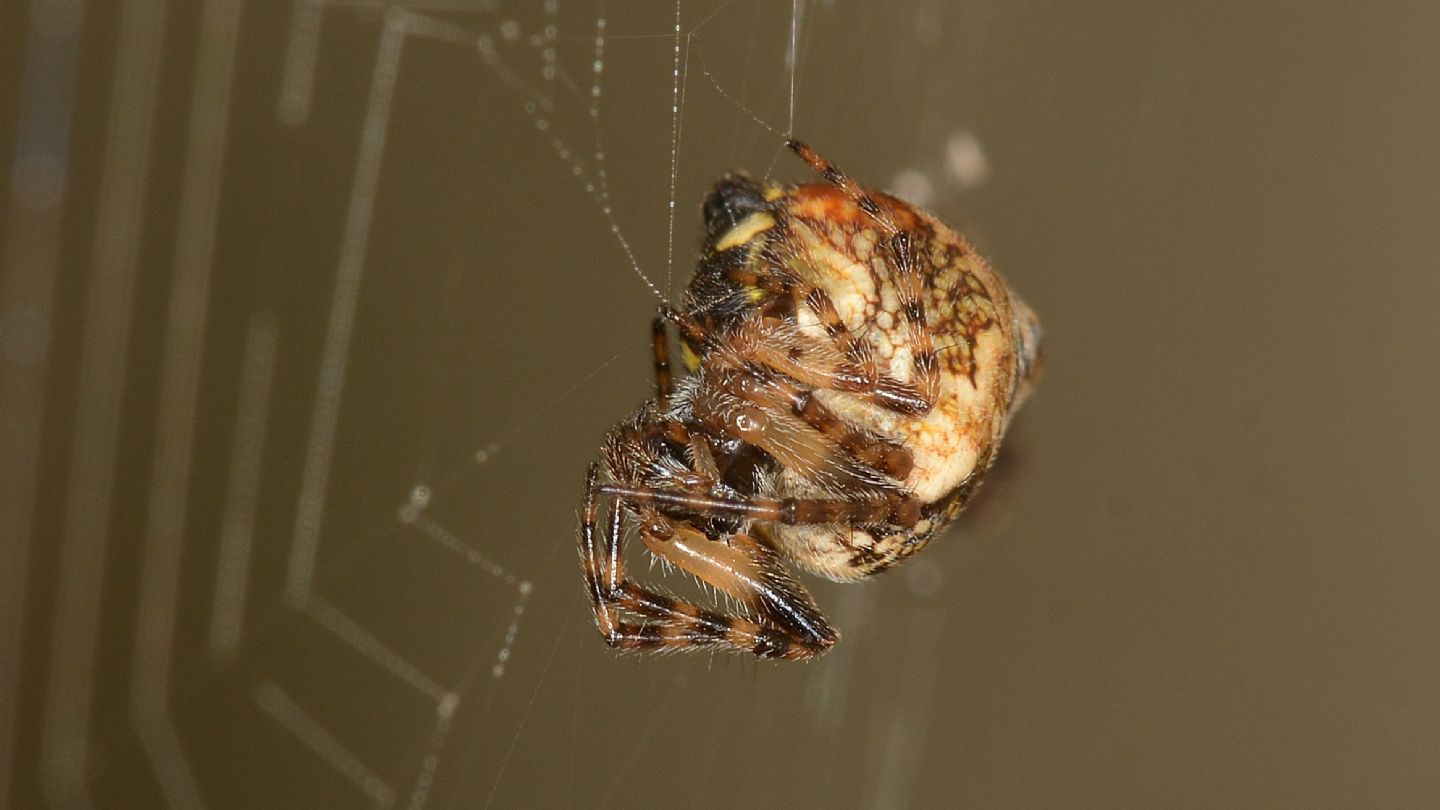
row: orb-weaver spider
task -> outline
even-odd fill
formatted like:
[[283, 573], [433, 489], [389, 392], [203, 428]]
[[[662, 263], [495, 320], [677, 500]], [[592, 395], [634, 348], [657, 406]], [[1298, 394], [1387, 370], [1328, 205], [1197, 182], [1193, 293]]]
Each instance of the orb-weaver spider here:
[[[698, 269], [679, 307], [663, 306], [652, 331], [658, 394], [610, 431], [603, 444], [603, 461], [590, 466], [581, 516], [580, 553], [597, 625], [609, 645], [625, 650], [736, 649], [767, 658], [801, 659], [826, 652], [839, 638], [785, 562], [839, 581], [870, 576], [912, 555], [964, 508], [992, 461], [1012, 413], [1027, 394], [1038, 362], [1041, 331], [1036, 318], [963, 238], [928, 214], [894, 197], [865, 190], [803, 143], [787, 144], [829, 182], [821, 184], [762, 184], [736, 173], [721, 179], [704, 201], [706, 236]], [[740, 609], [715, 610], [638, 585], [627, 574], [622, 547], [632, 530], [651, 554], [738, 601]], [[672, 378], [666, 324], [676, 328], [688, 376]]]

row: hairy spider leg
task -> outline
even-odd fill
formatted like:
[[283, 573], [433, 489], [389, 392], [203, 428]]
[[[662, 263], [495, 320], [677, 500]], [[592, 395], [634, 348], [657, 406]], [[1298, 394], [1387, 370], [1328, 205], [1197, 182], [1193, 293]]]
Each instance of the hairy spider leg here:
[[642, 541], [650, 552], [717, 588], [749, 609], [751, 613], [783, 634], [785, 647], [775, 638], [758, 637], [766, 645], [761, 657], [807, 657], [827, 651], [838, 639], [838, 634], [827, 622], [806, 589], [792, 577], [773, 547], [745, 532], [737, 532], [719, 539], [709, 537], [692, 526], [651, 513], [651, 520], [641, 530]]
[[[662, 514], [662, 510], [704, 517], [730, 517], [762, 524], [888, 524], [910, 527], [920, 521], [921, 504], [898, 489], [867, 499], [717, 497], [707, 492], [717, 473], [707, 443], [671, 419], [628, 438], [632, 445], [649, 434], [690, 441], [696, 481], [676, 480], [674, 488], [599, 483], [599, 465], [591, 466], [582, 513], [581, 550], [597, 624], [608, 644], [619, 649], [676, 650], [717, 644], [771, 658], [806, 658], [825, 652], [838, 638], [815, 607], [809, 594], [789, 575], [776, 551], [740, 532], [718, 540]], [[622, 555], [624, 515], [628, 507], [636, 517], [647, 550], [750, 607], [764, 624], [741, 615], [716, 611], [636, 585], [626, 577]], [[611, 506], [603, 538], [596, 538], [600, 497], [610, 498]], [[805, 390], [791, 389], [791, 395], [803, 397], [823, 409]], [[624, 612], [645, 616], [645, 622], [628, 621]], [[846, 424], [826, 411], [810, 412], [827, 414], [838, 429]], [[783, 389], [784, 384], [773, 375], [763, 375]], [[832, 446], [853, 456], [853, 451], [832, 442]], [[823, 438], [824, 430], [811, 426]]]
[[634, 506], [663, 507], [704, 516], [722, 516], [763, 522], [796, 525], [849, 523], [869, 524], [888, 523], [906, 527], [912, 526], [920, 520], [920, 505], [912, 498], [897, 494], [886, 497], [863, 499], [720, 497], [687, 490], [605, 484], [600, 486], [600, 494], [616, 498]]
[[797, 140], [789, 140], [787, 146], [840, 191], [885, 231], [889, 238], [883, 241], [895, 260], [887, 263], [907, 327], [907, 333], [912, 349], [913, 372], [919, 394], [930, 407], [936, 402], [940, 388], [940, 372], [937, 353], [927, 326], [922, 296], [933, 273], [924, 273], [916, 266], [915, 245], [917, 234], [913, 229], [902, 228], [883, 213], [881, 206], [874, 197], [839, 168], [821, 156], [812, 148]]
[[[810, 385], [842, 391], [906, 416], [923, 416], [934, 406], [916, 387], [881, 371], [874, 358], [871, 344], [857, 335], [845, 324], [827, 292], [786, 265], [783, 255], [791, 252], [803, 255], [812, 265], [817, 262], [810, 254], [812, 244], [802, 241], [798, 243], [783, 239], [788, 213], [777, 205], [764, 213], [774, 222], [771, 226], [757, 231], [750, 239], [781, 239], [764, 251], [758, 261], [748, 261], [731, 264], [724, 269], [725, 276], [744, 289], [752, 290], [769, 302], [789, 301], [792, 309], [803, 303], [815, 313], [823, 329], [846, 363], [832, 362], [826, 367], [817, 367], [812, 357], [800, 364], [794, 357], [785, 357], [762, 341], [755, 341], [756, 351], [765, 355], [766, 364]], [[725, 250], [749, 251], [750, 241], [737, 241]]]
[[[668, 306], [661, 309], [661, 317], [674, 323], [683, 335], [694, 344], [704, 347], [707, 354], [729, 367], [743, 372], [732, 392], [764, 409], [782, 412], [788, 410], [856, 460], [896, 479], [903, 479], [913, 467], [913, 457], [906, 448], [869, 432], [842, 419], [817, 399], [811, 391], [790, 382], [781, 375], [765, 369], [763, 362], [752, 362], [752, 355], [769, 351], [765, 341], [755, 341], [743, 353], [716, 339], [706, 327], [695, 319]], [[739, 431], [734, 437], [749, 441], [756, 438]]]
[[[790, 577], [771, 550], [741, 533], [727, 542], [712, 540], [694, 530], [679, 526], [650, 509], [642, 517], [641, 538], [650, 551], [749, 606], [768, 626], [742, 615], [717, 611], [634, 584], [626, 574], [623, 553], [625, 498], [613, 496], [603, 536], [597, 537], [599, 498], [607, 492], [599, 482], [600, 464], [590, 465], [582, 511], [580, 550], [597, 626], [608, 645], [621, 650], [680, 650], [710, 646], [725, 646], [766, 658], [803, 659], [823, 653], [838, 640], [838, 634], [826, 623], [808, 593]], [[642, 616], [641, 622], [625, 619], [623, 612]]]
[[[695, 319], [669, 306], [662, 306], [660, 318], [674, 323], [683, 335], [696, 345], [704, 346], [710, 356], [724, 360], [729, 367], [747, 372], [734, 392], [762, 407], [773, 408], [784, 405], [822, 435], [860, 462], [898, 479], [906, 476], [914, 464], [911, 455], [905, 448], [842, 420], [808, 391], [750, 361], [748, 356], [765, 345], [760, 340], [746, 352], [739, 352], [715, 338], [709, 330]], [[747, 440], [751, 438], [740, 431], [735, 437]]]
[[[813, 362], [799, 363], [796, 359], [782, 356], [771, 346], [757, 345], [757, 352], [764, 355], [766, 364], [808, 384], [847, 393], [906, 416], [922, 416], [930, 411], [934, 404], [916, 386], [899, 380], [880, 369], [874, 358], [871, 344], [857, 335], [845, 324], [828, 292], [808, 280], [796, 279], [792, 285], [792, 293], [797, 304], [803, 302], [815, 315], [830, 341], [849, 362], [848, 366], [836, 364], [829, 368], [817, 368]], [[809, 244], [793, 245], [809, 258]]]
[[652, 341], [653, 359], [657, 393], [656, 400], [661, 411], [665, 410], [674, 390], [674, 382], [670, 359], [667, 331], [664, 317], [657, 316], [652, 322]]
[[796, 285], [795, 296], [797, 305], [802, 302], [816, 315], [821, 327], [831, 341], [849, 361], [855, 365], [858, 376], [857, 383], [868, 386], [878, 386], [881, 374], [874, 357], [871, 345], [852, 332], [844, 322], [828, 293], [813, 283], [804, 282]]
[[[782, 412], [787, 409], [827, 440], [861, 463], [899, 480], [905, 478], [913, 467], [913, 456], [905, 446], [885, 439], [841, 418], [819, 400], [810, 389], [792, 383], [779, 375], [761, 372], [748, 377], [734, 391], [740, 398], [765, 410]], [[764, 447], [766, 443], [760, 436], [741, 436]]]
[[[794, 241], [785, 238], [791, 214], [785, 208], [786, 195], [782, 193], [773, 200], [765, 201], [757, 185], [743, 207], [723, 219], [707, 209], [707, 222], [712, 225], [705, 261], [717, 261], [725, 278], [758, 298], [762, 318], [749, 320], [750, 327], [777, 320], [769, 316], [780, 310], [780, 320], [803, 303], [813, 311], [839, 356], [818, 366], [813, 354], [802, 363], [777, 351], [763, 340], [751, 341], [757, 354], [765, 354], [765, 364], [807, 384], [848, 393], [906, 416], [924, 416], [933, 406], [914, 385], [899, 380], [878, 368], [871, 344], [846, 326], [827, 292], [788, 264], [786, 256], [801, 255], [811, 266], [819, 263], [810, 253], [814, 245], [804, 240]], [[729, 199], [718, 190], [710, 196], [708, 205], [730, 207]], [[726, 182], [733, 188], [741, 188], [750, 181], [731, 177]], [[719, 258], [732, 252], [748, 257], [739, 261]]]

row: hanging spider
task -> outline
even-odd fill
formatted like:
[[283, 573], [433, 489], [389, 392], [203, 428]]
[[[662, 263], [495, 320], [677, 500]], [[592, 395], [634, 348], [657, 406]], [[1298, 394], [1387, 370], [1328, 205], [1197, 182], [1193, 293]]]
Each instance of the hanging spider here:
[[[678, 309], [664, 304], [652, 327], [657, 395], [610, 431], [603, 444], [603, 461], [590, 466], [581, 516], [580, 555], [598, 629], [610, 646], [625, 650], [734, 649], [767, 658], [804, 659], [824, 653], [839, 637], [784, 563], [839, 581], [873, 575], [911, 556], [964, 508], [993, 459], [1011, 415], [1027, 394], [1037, 365], [1041, 331], [1036, 317], [964, 239], [927, 213], [889, 195], [868, 192], [802, 142], [787, 145], [829, 182], [797, 185], [761, 184], [739, 173], [721, 179], [703, 201], [706, 235], [698, 269]], [[649, 553], [733, 598], [738, 609], [716, 611], [634, 583], [623, 560], [625, 538], [637, 535]], [[675, 381], [670, 367], [666, 322], [676, 327], [687, 376]]]

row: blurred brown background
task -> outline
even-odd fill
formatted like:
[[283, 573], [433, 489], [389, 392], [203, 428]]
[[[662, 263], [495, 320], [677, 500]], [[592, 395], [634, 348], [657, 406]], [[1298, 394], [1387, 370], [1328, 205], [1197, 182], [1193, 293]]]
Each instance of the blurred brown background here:
[[[0, 794], [13, 808], [928, 807], [1433, 807], [1440, 803], [1440, 362], [1440, 102], [1440, 12], [1434, 4], [683, 2], [678, 17], [674, 2], [289, 2], [16, 2], [0, 11]], [[678, 290], [693, 263], [703, 189], [728, 168], [803, 179], [781, 142], [790, 118], [792, 33], [795, 131], [863, 181], [907, 192], [967, 231], [1045, 319], [1049, 365], [980, 501], [962, 523], [908, 566], [864, 585], [814, 587], [845, 640], [813, 665], [770, 665], [730, 656], [615, 658], [593, 632], [572, 545], [583, 472], [606, 428], [650, 394], [647, 325], [655, 303], [634, 275], [604, 208], [648, 274]]]

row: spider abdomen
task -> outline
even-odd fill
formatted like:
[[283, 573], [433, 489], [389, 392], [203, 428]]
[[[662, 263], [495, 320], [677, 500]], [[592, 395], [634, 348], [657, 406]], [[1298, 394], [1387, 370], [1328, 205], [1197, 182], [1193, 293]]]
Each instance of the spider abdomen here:
[[[784, 347], [794, 366], [788, 374], [811, 384], [811, 394], [838, 418], [909, 452], [909, 469], [894, 482], [925, 506], [923, 519], [914, 526], [779, 525], [770, 532], [801, 566], [836, 580], [863, 577], [884, 569], [915, 552], [959, 511], [991, 460], [1034, 355], [1039, 323], [963, 238], [928, 214], [888, 196], [874, 195], [879, 216], [867, 214], [840, 189], [830, 185], [771, 187], [757, 194], [731, 178], [716, 193], [740, 188], [751, 208], [728, 228], [712, 228], [711, 274], [732, 280], [730, 302], [744, 297], [754, 323], [769, 321], [769, 333], [787, 335]], [[847, 364], [881, 384], [927, 388], [922, 412], [907, 412], [855, 385], [826, 385], [823, 371]], [[803, 497], [834, 493], [809, 470], [782, 464], [772, 494]], [[881, 217], [914, 236], [906, 247], [904, 271], [894, 266], [903, 259], [887, 239]], [[914, 274], [908, 297], [920, 304], [923, 327], [907, 311], [906, 272]], [[768, 207], [753, 210], [756, 198], [768, 199]], [[727, 211], [712, 201], [709, 211]]]

